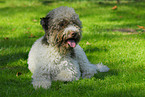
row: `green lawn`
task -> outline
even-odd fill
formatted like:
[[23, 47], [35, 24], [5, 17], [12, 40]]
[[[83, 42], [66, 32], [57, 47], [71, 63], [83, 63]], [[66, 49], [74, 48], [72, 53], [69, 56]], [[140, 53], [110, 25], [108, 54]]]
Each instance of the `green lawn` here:
[[[145, 28], [145, 2], [135, 3], [129, 2], [124, 2], [118, 5], [114, 2], [101, 3], [95, 2], [86, 2], [88, 1], [80, 2], [49, 2], [38, 0], [31, 0], [27, 1], [21, 0], [0, 0], [0, 97], [30, 97], [28, 96], [37, 97], [59, 97], [63, 96], [70, 97], [145, 97]], [[31, 47], [35, 40], [44, 35], [44, 32], [40, 24], [40, 18], [45, 16], [49, 11], [60, 6], [66, 6], [73, 7], [79, 15], [81, 20], [83, 24], [83, 37], [80, 45], [86, 53], [90, 62], [95, 64], [101, 62], [109, 67], [110, 71], [106, 73], [100, 73], [96, 74], [93, 78], [89, 79], [79, 79], [81, 80], [66, 83], [62, 82], [52, 82], [52, 87], [46, 90], [44, 89], [39, 89], [35, 90], [31, 83], [31, 73], [28, 69], [27, 59], [29, 51]], [[119, 7], [115, 10], [112, 10], [112, 7], [116, 5]], [[22, 75], [17, 76], [18, 71]], [[117, 31], [123, 28], [123, 31]], [[144, 26], [139, 28], [138, 26]]]

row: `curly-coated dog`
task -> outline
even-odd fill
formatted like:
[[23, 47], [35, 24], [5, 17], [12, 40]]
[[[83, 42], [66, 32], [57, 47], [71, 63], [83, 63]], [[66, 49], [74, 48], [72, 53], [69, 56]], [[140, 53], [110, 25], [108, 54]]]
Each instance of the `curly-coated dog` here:
[[78, 44], [81, 39], [82, 35], [82, 25], [78, 15], [75, 12], [73, 8], [65, 7], [60, 7], [51, 11], [43, 18], [41, 18], [41, 22], [40, 22], [45, 32], [45, 35], [36, 41], [33, 45], [29, 53], [28, 61], [29, 67], [28, 65], [29, 70], [33, 73], [32, 77], [33, 79], [32, 83], [34, 87], [35, 88], [39, 88], [41, 87], [46, 89], [50, 87], [53, 80], [68, 81], [78, 80], [80, 77], [84, 78], [88, 78], [92, 77], [96, 72], [97, 74], [97, 70], [101, 72], [106, 72], [110, 69], [108, 67], [101, 64], [97, 64], [95, 65], [90, 63], [87, 58], [84, 51], [83, 50]]

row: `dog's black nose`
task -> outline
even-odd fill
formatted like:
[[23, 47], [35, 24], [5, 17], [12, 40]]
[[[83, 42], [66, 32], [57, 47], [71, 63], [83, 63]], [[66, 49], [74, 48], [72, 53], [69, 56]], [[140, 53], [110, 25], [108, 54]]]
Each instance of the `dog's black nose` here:
[[74, 38], [77, 34], [77, 32], [71, 32], [71, 34]]

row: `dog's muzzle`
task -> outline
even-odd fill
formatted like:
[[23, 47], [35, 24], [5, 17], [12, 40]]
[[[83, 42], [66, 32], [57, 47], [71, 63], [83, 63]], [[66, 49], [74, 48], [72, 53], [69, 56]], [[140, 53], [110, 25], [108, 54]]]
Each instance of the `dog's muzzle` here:
[[76, 47], [77, 41], [76, 41], [79, 35], [77, 32], [70, 32], [67, 39], [66, 38], [66, 42], [70, 45], [69, 46], [73, 48]]
[[77, 27], [73, 25], [70, 25], [66, 28], [65, 29], [63, 33], [63, 37], [64, 35], [63, 39], [66, 47], [71, 47], [72, 48], [76, 47], [77, 43], [80, 41], [81, 37], [81, 32], [79, 28], [80, 27]]

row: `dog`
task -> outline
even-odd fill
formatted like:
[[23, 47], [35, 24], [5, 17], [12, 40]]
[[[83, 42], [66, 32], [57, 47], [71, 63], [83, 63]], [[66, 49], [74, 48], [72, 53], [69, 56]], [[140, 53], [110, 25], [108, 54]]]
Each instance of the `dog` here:
[[45, 32], [45, 35], [37, 40], [36, 41], [33, 45], [29, 53], [28, 58], [28, 66], [29, 70], [33, 73], [32, 78], [32, 83], [34, 88], [36, 89], [41, 87], [46, 89], [51, 87], [51, 82], [59, 80], [60, 81], [68, 81], [79, 80], [80, 77], [85, 78], [90, 78], [99, 71], [102, 72], [106, 72], [110, 69], [108, 67], [102, 64], [97, 64], [95, 65], [90, 63], [85, 53], [82, 48], [78, 45], [82, 37], [82, 24], [80, 20], [78, 15], [75, 12], [73, 8], [67, 7], [62, 7], [64, 6], [54, 9], [48, 13], [45, 17], [41, 18], [40, 24], [41, 24]]

